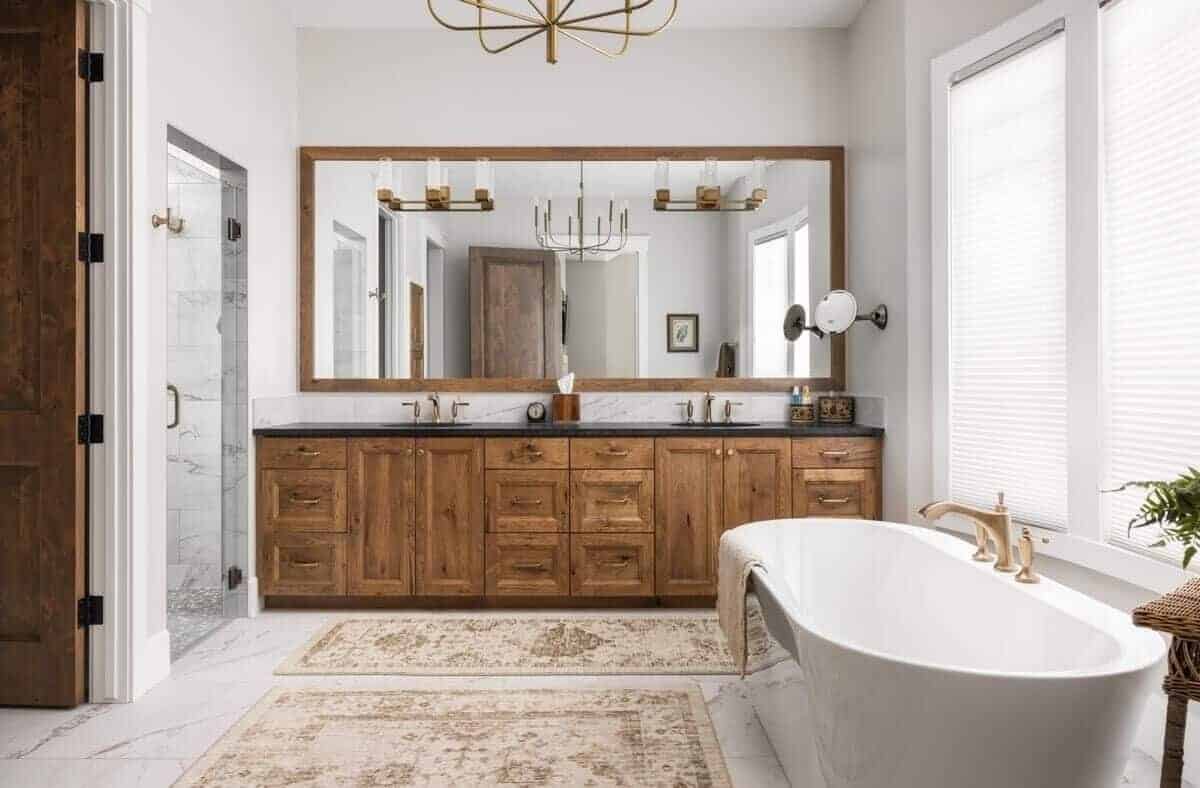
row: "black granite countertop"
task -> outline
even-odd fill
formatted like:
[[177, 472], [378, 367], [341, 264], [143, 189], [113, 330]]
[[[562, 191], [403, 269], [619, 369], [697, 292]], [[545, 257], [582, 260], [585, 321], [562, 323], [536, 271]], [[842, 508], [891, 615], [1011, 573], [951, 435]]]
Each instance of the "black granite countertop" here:
[[669, 436], [756, 437], [880, 437], [885, 433], [882, 428], [857, 425], [826, 425], [802, 426], [781, 422], [765, 422], [751, 426], [730, 426], [719, 423], [686, 426], [652, 422], [632, 423], [611, 423], [595, 422], [546, 424], [492, 423], [483, 422], [436, 426], [426, 423], [415, 424], [408, 422], [386, 423], [294, 423], [254, 429], [254, 435], [266, 437], [361, 437], [394, 436], [429, 437], [438, 436], [491, 437], [642, 437]]

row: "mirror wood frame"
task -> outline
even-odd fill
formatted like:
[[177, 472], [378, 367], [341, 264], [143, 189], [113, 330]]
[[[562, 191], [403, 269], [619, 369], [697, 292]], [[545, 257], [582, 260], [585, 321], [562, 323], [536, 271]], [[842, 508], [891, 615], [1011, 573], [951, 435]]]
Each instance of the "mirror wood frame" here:
[[[435, 156], [446, 162], [472, 162], [479, 157], [499, 161], [654, 161], [662, 157], [674, 161], [701, 161], [710, 157], [741, 162], [752, 159], [825, 161], [830, 164], [830, 203], [831, 213], [830, 278], [831, 291], [846, 288], [846, 227], [845, 150], [842, 146], [690, 147], [348, 147], [304, 146], [299, 150], [299, 387], [302, 392], [353, 392], [364, 393], [436, 391], [473, 392], [555, 393], [555, 380], [523, 378], [387, 379], [340, 379], [315, 377], [314, 363], [315, 217], [315, 166], [318, 161], [375, 161], [385, 156], [397, 161], [422, 161]], [[576, 380], [576, 392], [669, 392], [702, 390], [718, 392], [787, 392], [794, 386], [809, 386], [816, 390], [841, 391], [846, 387], [846, 336], [831, 337], [831, 376], [826, 378], [593, 378]]]

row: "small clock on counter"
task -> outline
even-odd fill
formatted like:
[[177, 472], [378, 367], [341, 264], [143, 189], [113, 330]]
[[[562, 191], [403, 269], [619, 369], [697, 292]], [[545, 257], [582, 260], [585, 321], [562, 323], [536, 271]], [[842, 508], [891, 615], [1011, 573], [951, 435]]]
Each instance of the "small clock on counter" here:
[[547, 409], [544, 402], [536, 401], [529, 404], [527, 408], [527, 420], [531, 423], [545, 423], [547, 415]]

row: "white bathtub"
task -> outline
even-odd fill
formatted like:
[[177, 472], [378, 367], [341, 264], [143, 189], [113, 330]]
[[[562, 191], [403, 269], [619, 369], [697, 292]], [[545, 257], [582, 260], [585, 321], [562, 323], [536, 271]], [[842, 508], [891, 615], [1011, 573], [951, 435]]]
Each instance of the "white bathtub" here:
[[770, 630], [795, 658], [749, 678], [751, 697], [793, 785], [799, 788], [1113, 788], [1120, 780], [1145, 703], [1162, 670], [1166, 646], [1159, 635], [1132, 627], [1129, 616], [1051, 581], [1028, 586], [971, 559], [972, 545], [933, 530], [879, 522], [811, 519], [755, 523], [725, 534], [750, 546], [767, 567], [752, 577]]

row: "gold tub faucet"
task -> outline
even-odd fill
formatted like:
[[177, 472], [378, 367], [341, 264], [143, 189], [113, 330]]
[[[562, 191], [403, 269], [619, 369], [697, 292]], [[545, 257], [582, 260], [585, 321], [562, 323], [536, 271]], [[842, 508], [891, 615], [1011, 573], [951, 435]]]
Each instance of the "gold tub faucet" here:
[[998, 502], [994, 510], [989, 511], [949, 501], [931, 503], [919, 510], [920, 514], [932, 523], [948, 514], [956, 514], [972, 520], [976, 526], [977, 543], [979, 548], [974, 556], [976, 560], [989, 560], [990, 556], [987, 552], [986, 547], [988, 536], [996, 545], [998, 554], [993, 569], [1002, 572], [1016, 572], [1017, 568], [1013, 560], [1011, 534], [1011, 517], [1004, 503], [1004, 493], [1000, 492], [998, 498]]

